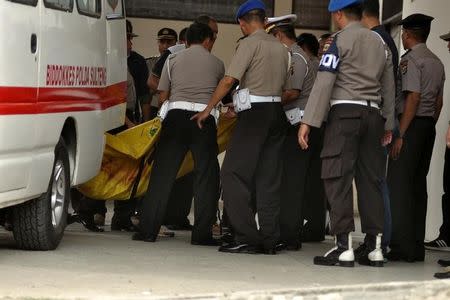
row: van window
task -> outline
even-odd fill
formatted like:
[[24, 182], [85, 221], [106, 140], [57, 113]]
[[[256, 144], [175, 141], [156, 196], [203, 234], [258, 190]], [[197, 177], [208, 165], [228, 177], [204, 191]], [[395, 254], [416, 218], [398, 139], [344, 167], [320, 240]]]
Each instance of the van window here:
[[18, 3], [32, 6], [36, 6], [38, 0], [9, 0], [7, 1]]
[[73, 9], [73, 0], [44, 0], [44, 3], [46, 7], [55, 9], [60, 10], [71, 12]]
[[77, 0], [77, 5], [79, 13], [82, 14], [95, 17], [100, 17], [101, 13], [101, 0]]

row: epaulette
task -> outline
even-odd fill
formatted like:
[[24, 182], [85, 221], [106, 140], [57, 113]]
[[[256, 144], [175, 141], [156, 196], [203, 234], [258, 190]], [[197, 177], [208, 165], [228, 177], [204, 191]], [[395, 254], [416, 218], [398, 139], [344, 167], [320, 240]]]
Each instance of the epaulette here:
[[411, 49], [409, 49], [400, 57], [402, 58], [408, 54], [410, 51], [411, 53]]

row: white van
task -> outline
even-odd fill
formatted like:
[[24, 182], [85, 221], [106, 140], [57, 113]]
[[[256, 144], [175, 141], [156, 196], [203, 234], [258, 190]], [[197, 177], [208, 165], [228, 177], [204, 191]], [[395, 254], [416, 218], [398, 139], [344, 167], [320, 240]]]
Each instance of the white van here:
[[124, 124], [126, 96], [126, 31], [123, 0], [0, 0], [0, 208], [11, 207], [13, 232], [18, 248], [34, 250], [49, 250], [57, 247], [63, 235], [67, 220], [67, 212], [70, 199], [70, 188], [85, 182], [97, 174], [101, 165], [104, 146], [104, 132]]

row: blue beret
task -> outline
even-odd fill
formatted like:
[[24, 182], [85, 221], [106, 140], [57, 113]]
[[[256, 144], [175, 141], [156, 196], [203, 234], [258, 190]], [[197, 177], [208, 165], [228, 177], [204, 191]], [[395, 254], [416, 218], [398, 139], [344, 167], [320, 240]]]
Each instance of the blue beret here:
[[239, 18], [240, 18], [247, 13], [253, 10], [257, 9], [264, 10], [265, 12], [266, 8], [265, 5], [262, 1], [258, 0], [248, 0], [240, 6], [236, 14], [236, 19], [239, 23]]
[[329, 6], [328, 7], [328, 11], [331, 12], [335, 12], [339, 10], [343, 9], [351, 5], [363, 2], [363, 0], [330, 0]]

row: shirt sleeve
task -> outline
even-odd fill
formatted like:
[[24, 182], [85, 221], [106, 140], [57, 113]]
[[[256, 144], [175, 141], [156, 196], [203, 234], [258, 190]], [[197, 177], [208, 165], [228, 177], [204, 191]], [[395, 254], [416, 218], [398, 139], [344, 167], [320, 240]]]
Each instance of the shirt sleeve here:
[[420, 93], [421, 91], [421, 73], [419, 68], [416, 63], [416, 62], [411, 59], [407, 59], [409, 60], [405, 63], [407, 68], [403, 70], [402, 83], [402, 91], [405, 92], [413, 92]]
[[292, 54], [293, 62], [293, 69], [290, 74], [288, 79], [289, 83], [290, 89], [300, 90], [301, 92], [303, 85], [304, 81], [308, 71], [308, 66], [304, 57], [297, 53]]
[[171, 82], [169, 77], [170, 63], [170, 58], [169, 60], [165, 60], [164, 67], [163, 65], [161, 76], [159, 81], [158, 90], [161, 91], [170, 91]]
[[238, 47], [234, 56], [233, 57], [228, 69], [226, 75], [231, 77], [239, 81], [240, 81], [251, 63], [254, 55], [254, 50], [250, 47], [249, 43], [243, 40]]
[[384, 69], [382, 77], [380, 81], [381, 85], [382, 107], [382, 116], [386, 119], [385, 126], [385, 130], [393, 130], [395, 127], [395, 79], [393, 69], [392, 55], [391, 51], [387, 51], [388, 55]]
[[171, 54], [169, 50], [167, 50], [163, 52], [163, 53], [156, 62], [153, 67], [151, 71], [151, 74], [159, 78], [161, 77], [162, 71], [166, 61], [167, 57]]

